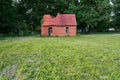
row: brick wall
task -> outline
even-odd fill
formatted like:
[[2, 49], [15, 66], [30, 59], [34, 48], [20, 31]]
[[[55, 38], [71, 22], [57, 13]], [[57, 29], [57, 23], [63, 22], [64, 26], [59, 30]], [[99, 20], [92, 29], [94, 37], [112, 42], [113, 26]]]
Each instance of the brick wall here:
[[58, 26], [60, 27], [55, 26], [57, 27], [53, 27], [53, 36], [66, 36], [66, 31], [65, 33], [66, 28], [61, 26], [62, 27]]
[[48, 36], [48, 27], [41, 27], [41, 35], [44, 36]]
[[76, 26], [72, 26], [70, 27], [69, 28], [69, 36], [76, 36]]
[[[49, 26], [52, 27], [52, 36], [67, 36], [66, 31], [66, 27], [69, 27], [69, 31], [68, 36], [76, 36], [76, 26]], [[42, 30], [41, 33], [42, 36], [49, 36], [48, 29], [50, 27], [42, 27], [41, 30]]]

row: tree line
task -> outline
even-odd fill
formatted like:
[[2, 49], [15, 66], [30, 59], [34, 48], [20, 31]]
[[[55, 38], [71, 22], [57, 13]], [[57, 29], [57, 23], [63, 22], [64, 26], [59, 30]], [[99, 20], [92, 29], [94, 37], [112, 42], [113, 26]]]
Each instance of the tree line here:
[[[29, 34], [35, 31], [35, 32], [38, 31], [39, 33], [44, 13], [45, 14], [49, 14], [52, 16], [56, 16], [58, 13], [63, 14], [69, 14], [71, 13], [76, 14], [77, 25], [77, 29], [80, 30], [85, 33], [88, 32], [102, 32], [106, 31], [110, 28], [114, 28], [116, 31], [120, 31], [120, 21], [119, 23], [120, 17], [120, 0], [0, 0], [0, 33], [15, 34], [23, 35], [25, 34]], [[113, 4], [110, 4], [111, 3]]]

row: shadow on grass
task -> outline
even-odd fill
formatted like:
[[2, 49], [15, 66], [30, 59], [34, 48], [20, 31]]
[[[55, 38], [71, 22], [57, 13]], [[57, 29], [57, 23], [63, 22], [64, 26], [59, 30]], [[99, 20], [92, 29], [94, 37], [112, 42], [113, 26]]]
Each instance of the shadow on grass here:
[[42, 37], [38, 34], [34, 35], [26, 35], [22, 36], [18, 35], [14, 35], [4, 34], [0, 34], [0, 40], [6, 40], [10, 39], [19, 38], [32, 37]]
[[[23, 36], [17, 35], [4, 34], [0, 34], [0, 40], [5, 40], [17, 38], [24, 38], [28, 37], [26, 38], [33, 37], [42, 38], [40, 37], [47, 38], [45, 37], [40, 35], [40, 34], [26, 35]], [[83, 35], [120, 35], [120, 32], [97, 32], [93, 33], [77, 33], [77, 36], [75, 37], [79, 37]], [[54, 38], [56, 38], [60, 36], [55, 36]], [[63, 36], [66, 37], [72, 37], [70, 36]], [[53, 38], [52, 35], [50, 38]]]

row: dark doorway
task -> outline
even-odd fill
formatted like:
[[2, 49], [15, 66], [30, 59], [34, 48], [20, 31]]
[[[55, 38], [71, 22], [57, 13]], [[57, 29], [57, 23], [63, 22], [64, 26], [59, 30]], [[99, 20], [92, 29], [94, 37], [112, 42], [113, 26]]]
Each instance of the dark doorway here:
[[50, 27], [49, 26], [48, 31], [49, 36], [52, 36], [52, 27]]
[[70, 28], [66, 27], [66, 31], [67, 37], [69, 34], [69, 29]]

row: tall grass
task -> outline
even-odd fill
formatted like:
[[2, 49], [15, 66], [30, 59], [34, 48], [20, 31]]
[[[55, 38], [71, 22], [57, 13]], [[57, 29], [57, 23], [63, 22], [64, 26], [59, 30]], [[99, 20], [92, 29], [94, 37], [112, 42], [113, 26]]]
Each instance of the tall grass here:
[[0, 40], [0, 80], [120, 80], [120, 36], [118, 35], [112, 36], [114, 35], [80, 35], [82, 36], [72, 37], [25, 37], [7, 38], [3, 39], [5, 40]]

